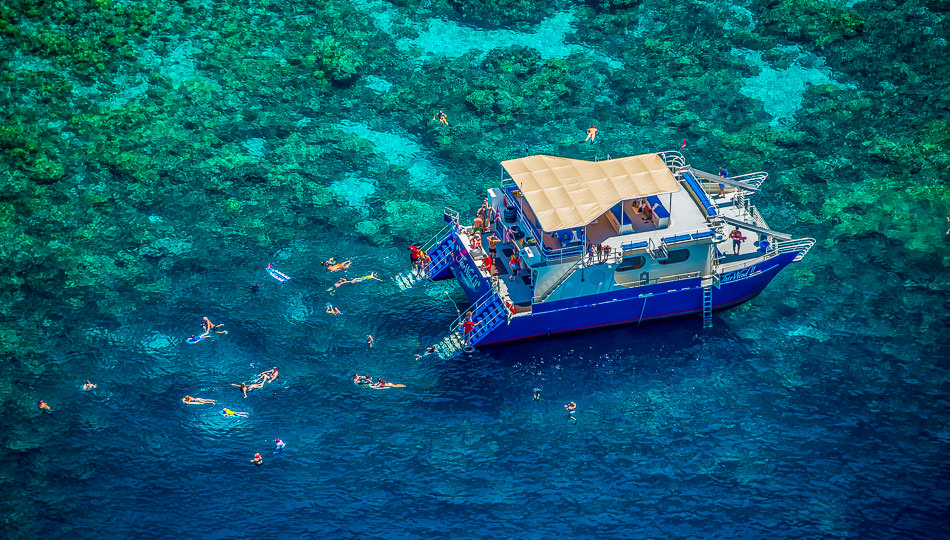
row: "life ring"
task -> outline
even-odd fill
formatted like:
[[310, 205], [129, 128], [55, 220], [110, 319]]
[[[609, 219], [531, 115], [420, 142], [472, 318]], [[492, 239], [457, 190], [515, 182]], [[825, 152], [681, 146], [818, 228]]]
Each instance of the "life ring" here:
[[463, 352], [467, 354], [470, 354], [474, 352], [475, 350], [475, 348], [474, 347], [470, 345], [466, 345], [463, 349]]

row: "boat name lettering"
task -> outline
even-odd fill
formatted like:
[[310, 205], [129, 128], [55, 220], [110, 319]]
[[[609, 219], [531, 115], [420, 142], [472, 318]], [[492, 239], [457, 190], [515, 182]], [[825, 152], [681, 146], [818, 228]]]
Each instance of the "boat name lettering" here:
[[720, 279], [720, 283], [722, 284], [752, 277], [762, 273], [757, 270], [757, 264], [749, 267], [725, 274]]

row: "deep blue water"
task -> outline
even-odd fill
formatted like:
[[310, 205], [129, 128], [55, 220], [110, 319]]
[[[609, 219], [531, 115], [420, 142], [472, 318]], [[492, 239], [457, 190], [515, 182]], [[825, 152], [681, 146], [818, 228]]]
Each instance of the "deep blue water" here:
[[[697, 538], [939, 537], [946, 503], [946, 392], [936, 357], [913, 359], [881, 354], [882, 343], [840, 342], [853, 334], [808, 317], [807, 309], [779, 316], [773, 307], [791, 276], [787, 271], [753, 302], [718, 317], [711, 332], [692, 319], [580, 335], [479, 352], [467, 358], [415, 360], [414, 354], [443, 334], [455, 311], [443, 291], [464, 302], [452, 285], [438, 284], [400, 294], [391, 283], [369, 282], [325, 291], [337, 276], [323, 271], [303, 248], [277, 265], [296, 279], [283, 285], [266, 277], [262, 268], [222, 269], [203, 276], [209, 286], [188, 305], [154, 306], [124, 316], [118, 332], [133, 333], [144, 345], [132, 351], [107, 344], [59, 359], [74, 364], [77, 387], [87, 375], [100, 386], [85, 394], [58, 381], [33, 381], [37, 392], [54, 406], [54, 413], [12, 428], [27, 448], [8, 471], [30, 485], [31, 515], [19, 517], [23, 535], [38, 537], [174, 537], [231, 538], [594, 537]], [[400, 270], [404, 259], [400, 246], [356, 247], [342, 240], [313, 243], [313, 252], [355, 255], [353, 276], [372, 269], [386, 276]], [[204, 314], [225, 325], [229, 334], [193, 346], [184, 343]], [[279, 380], [243, 397], [230, 383], [249, 379], [272, 366], [280, 367]], [[184, 393], [218, 400], [219, 405], [251, 413], [248, 419], [222, 418], [219, 406], [184, 406], [179, 400]], [[348, 380], [354, 371], [408, 385], [380, 391], [359, 388]], [[801, 325], [818, 328], [825, 340], [790, 335], [782, 328]], [[577, 401], [576, 425], [567, 418], [562, 404]], [[328, 298], [344, 312], [335, 318], [322, 313]], [[283, 455], [271, 456], [275, 436], [288, 442]], [[151, 350], [144, 344], [161, 333], [171, 340]], [[263, 467], [248, 463], [256, 451], [265, 455]], [[363, 340], [368, 332], [376, 338], [371, 351]], [[531, 399], [534, 386], [542, 389], [540, 402]], [[256, 295], [245, 285], [260, 281]]]

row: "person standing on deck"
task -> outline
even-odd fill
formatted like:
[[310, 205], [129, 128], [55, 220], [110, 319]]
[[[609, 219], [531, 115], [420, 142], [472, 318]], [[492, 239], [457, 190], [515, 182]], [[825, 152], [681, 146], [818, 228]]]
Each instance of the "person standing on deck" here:
[[[724, 193], [725, 184], [719, 182], [719, 191], [717, 196], [721, 198], [725, 198], [725, 191]], [[719, 172], [719, 176], [723, 178], [728, 178], [728, 173], [725, 167], [721, 167]]]
[[741, 247], [742, 241], [746, 240], [746, 237], [743, 236], [737, 227], [730, 233], [730, 237], [733, 241], [733, 245], [734, 255], [738, 255]]
[[486, 239], [486, 241], [488, 244], [489, 252], [489, 256], [494, 259], [496, 256], [496, 246], [501, 240], [496, 234], [492, 234], [491, 236]]

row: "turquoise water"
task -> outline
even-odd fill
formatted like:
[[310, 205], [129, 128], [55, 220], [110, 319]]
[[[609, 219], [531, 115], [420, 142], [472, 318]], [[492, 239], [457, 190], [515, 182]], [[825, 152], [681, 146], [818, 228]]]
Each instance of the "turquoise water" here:
[[[0, 6], [0, 112], [0, 355], [0, 515], [8, 538], [418, 538], [936, 538], [945, 536], [948, 475], [947, 211], [950, 162], [946, 4], [935, 2], [895, 5], [879, 2], [605, 2], [535, 4], [513, 0], [482, 6], [469, 2], [171, 3], [97, 0], [54, 7], [26, 2]], [[592, 160], [681, 147], [688, 161], [700, 169], [772, 173], [755, 203], [773, 228], [818, 240], [812, 251], [749, 303], [715, 316], [711, 331], [691, 318], [515, 345], [446, 360], [414, 356], [444, 336], [466, 298], [451, 281], [399, 292], [390, 278], [407, 267], [407, 245], [435, 235], [445, 206], [471, 214], [501, 175], [497, 162], [535, 152]], [[353, 259], [349, 278], [375, 271], [385, 280], [341, 286], [319, 263], [330, 257]], [[275, 366], [280, 378], [244, 398], [232, 385]], [[350, 382], [354, 372], [383, 378], [407, 387], [369, 391]], [[229, 333], [190, 346], [206, 315]], [[282, 285], [264, 273], [270, 262], [294, 279]], [[591, 122], [600, 128], [600, 143], [580, 145]], [[185, 394], [218, 400], [216, 405], [185, 406]], [[249, 413], [246, 419], [222, 417], [221, 407]], [[440, 108], [448, 114], [448, 129], [431, 120]], [[288, 443], [282, 455], [271, 454], [277, 436]], [[576, 424], [563, 410], [576, 401]], [[325, 314], [328, 301], [343, 314]]]

